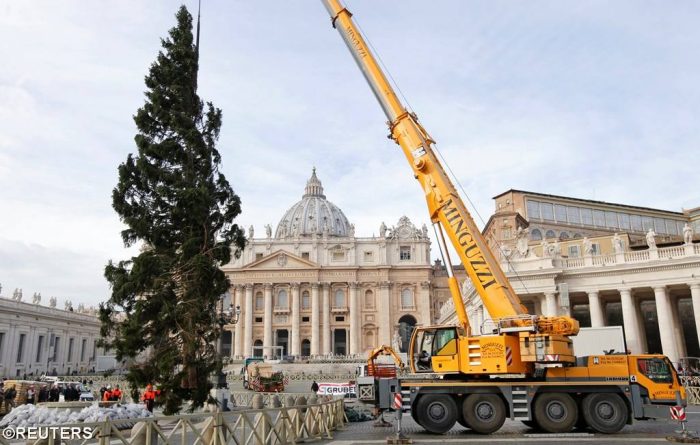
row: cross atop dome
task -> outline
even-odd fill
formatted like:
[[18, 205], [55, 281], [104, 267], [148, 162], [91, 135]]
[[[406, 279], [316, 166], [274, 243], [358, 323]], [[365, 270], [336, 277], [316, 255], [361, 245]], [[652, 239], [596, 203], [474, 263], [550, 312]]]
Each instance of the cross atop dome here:
[[315, 165], [312, 169], [312, 176], [307, 181], [303, 198], [314, 196], [320, 197], [325, 199], [325, 195], [323, 193], [323, 189], [321, 181], [317, 178], [316, 174], [316, 170]]

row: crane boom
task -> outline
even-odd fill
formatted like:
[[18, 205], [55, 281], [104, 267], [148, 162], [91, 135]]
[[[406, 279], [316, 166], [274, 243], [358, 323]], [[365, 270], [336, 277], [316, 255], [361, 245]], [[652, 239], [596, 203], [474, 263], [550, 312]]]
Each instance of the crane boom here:
[[[337, 0], [322, 0], [331, 18], [333, 26], [337, 29], [354, 58], [388, 119], [390, 136], [401, 148], [423, 190], [431, 218], [441, 244], [444, 230], [455, 248], [468, 275], [490, 315], [497, 319], [515, 319], [528, 314], [510, 283], [438, 159], [432, 147], [434, 141], [418, 121], [416, 115], [407, 111], [384, 74], [364, 39], [352, 20], [352, 14]], [[447, 264], [450, 289], [459, 321], [467, 329], [469, 325], [459, 286], [448, 259]], [[575, 334], [578, 328], [576, 321], [563, 317], [556, 317], [556, 320], [542, 320], [543, 331], [551, 331], [556, 324], [556, 334]], [[441, 246], [443, 255], [447, 255], [445, 246]]]

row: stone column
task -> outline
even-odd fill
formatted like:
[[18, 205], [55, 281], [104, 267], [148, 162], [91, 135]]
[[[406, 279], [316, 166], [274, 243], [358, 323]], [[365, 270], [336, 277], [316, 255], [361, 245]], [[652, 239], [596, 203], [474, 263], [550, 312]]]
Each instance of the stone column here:
[[420, 283], [418, 299], [416, 306], [423, 326], [428, 326], [433, 324], [432, 314], [430, 302], [430, 281], [422, 281]]
[[291, 314], [291, 322], [292, 326], [291, 339], [291, 355], [296, 356], [302, 355], [300, 347], [301, 343], [300, 334], [300, 323], [299, 300], [299, 283], [292, 283], [291, 290], [292, 297]]
[[391, 320], [392, 316], [392, 308], [390, 294], [391, 282], [387, 281], [384, 281], [379, 283], [379, 292], [377, 304], [378, 311], [378, 325], [379, 329], [378, 336], [378, 345], [391, 345], [391, 342], [393, 331]]
[[331, 353], [331, 337], [332, 331], [330, 321], [330, 283], [321, 283], [322, 289], [322, 321], [323, 325], [322, 348], [322, 353], [327, 354]]
[[556, 316], [558, 313], [556, 300], [556, 296], [554, 292], [545, 293], [545, 298], [546, 316]]
[[272, 357], [273, 336], [272, 321], [273, 310], [272, 291], [272, 283], [264, 283], [264, 315], [263, 322], [264, 326], [263, 337], [263, 356], [268, 357]]
[[676, 345], [677, 351], [679, 357], [685, 357], [687, 356], [685, 344], [685, 339], [683, 333], [681, 321], [679, 311], [678, 304], [678, 300], [674, 298], [670, 295], [668, 295], [670, 305], [671, 309], [673, 332]]
[[674, 336], [674, 330], [672, 312], [668, 294], [665, 286], [659, 286], [654, 288], [655, 299], [658, 321], [659, 331], [661, 339], [663, 354], [667, 356], [673, 363], [677, 363], [679, 358], [678, 351]]
[[359, 340], [360, 336], [359, 315], [359, 308], [357, 295], [358, 293], [358, 284], [355, 282], [350, 282], [349, 303], [350, 331], [349, 348], [350, 354], [356, 354], [360, 352], [360, 347]]
[[254, 310], [253, 303], [253, 284], [245, 284], [245, 290], [244, 321], [244, 339], [242, 356], [247, 357], [252, 355], [252, 345], [253, 311]]
[[319, 328], [319, 283], [312, 283], [311, 302], [311, 355], [315, 356], [319, 354], [319, 345], [320, 341], [319, 336], [320, 335]]
[[694, 316], [696, 327], [696, 331], [700, 342], [700, 283], [691, 283], [690, 286], [692, 303]]
[[239, 358], [243, 356], [243, 321], [245, 306], [242, 291], [242, 287], [236, 284], [232, 289], [232, 296], [234, 307], [234, 312], [236, 305], [240, 307], [241, 312], [239, 315], [239, 319], [234, 328], [233, 358]]
[[621, 304], [623, 319], [623, 325], [626, 341], [627, 348], [631, 351], [632, 354], [638, 354], [642, 353], [643, 349], [641, 342], [641, 334], [639, 331], [639, 321], [637, 316], [636, 303], [632, 295], [632, 292], [630, 288], [618, 289], [621, 297]]
[[592, 291], [588, 293], [589, 309], [590, 313], [591, 325], [593, 327], [601, 327], [606, 325], [605, 320], [605, 313], [598, 291]]

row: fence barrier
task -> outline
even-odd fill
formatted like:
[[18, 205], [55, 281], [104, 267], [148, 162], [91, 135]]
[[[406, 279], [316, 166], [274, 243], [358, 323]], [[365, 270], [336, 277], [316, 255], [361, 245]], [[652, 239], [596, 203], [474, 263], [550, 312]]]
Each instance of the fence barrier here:
[[[334, 431], [343, 428], [347, 422], [342, 399], [316, 402], [312, 400], [302, 405], [298, 405], [260, 409], [246, 409], [224, 412], [155, 417], [142, 419], [105, 420], [101, 422], [64, 424], [59, 426], [69, 428], [91, 428], [93, 437], [70, 443], [104, 445], [180, 445], [184, 444], [199, 445], [272, 445], [293, 443], [315, 439], [332, 439]], [[27, 445], [59, 445], [59, 438], [49, 438], [26, 442]], [[0, 445], [12, 444], [0, 435]], [[136, 422], [129, 434], [125, 431]]]

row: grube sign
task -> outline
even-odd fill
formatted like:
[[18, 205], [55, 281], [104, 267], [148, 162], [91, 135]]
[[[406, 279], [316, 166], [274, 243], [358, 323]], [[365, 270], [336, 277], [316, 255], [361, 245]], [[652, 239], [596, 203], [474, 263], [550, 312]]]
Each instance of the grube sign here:
[[355, 385], [352, 383], [319, 383], [319, 388], [316, 394], [323, 395], [338, 395], [355, 394]]

